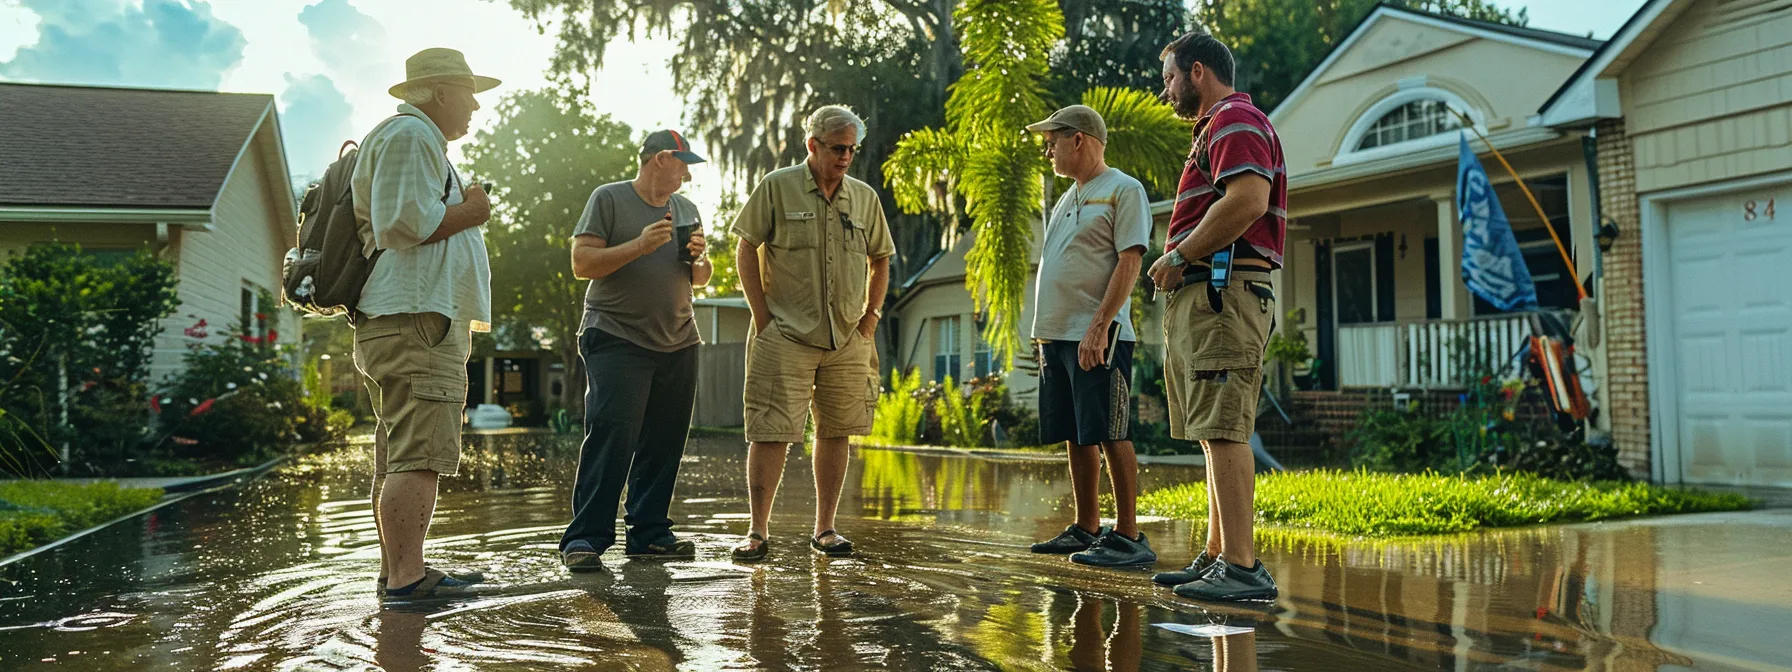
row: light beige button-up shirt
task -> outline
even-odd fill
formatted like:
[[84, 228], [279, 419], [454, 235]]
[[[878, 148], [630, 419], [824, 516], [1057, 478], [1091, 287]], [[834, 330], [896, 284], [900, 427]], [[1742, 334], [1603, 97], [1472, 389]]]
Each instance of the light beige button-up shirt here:
[[400, 115], [380, 124], [363, 140], [351, 184], [356, 217], [362, 228], [366, 250], [384, 249], [363, 289], [358, 309], [370, 317], [406, 313], [437, 313], [471, 323], [473, 331], [490, 331], [489, 260], [481, 226], [462, 231], [438, 243], [422, 244], [442, 223], [448, 206], [464, 202], [464, 186], [446, 158], [447, 140], [431, 119], [415, 107], [403, 103], [396, 108]]
[[891, 256], [896, 252], [881, 203], [873, 187], [847, 175], [831, 202], [824, 197], [806, 162], [769, 173], [753, 192], [733, 223], [732, 232], [760, 250], [761, 278], [773, 325], [787, 338], [816, 348], [833, 349], [843, 346], [865, 313], [871, 261]]

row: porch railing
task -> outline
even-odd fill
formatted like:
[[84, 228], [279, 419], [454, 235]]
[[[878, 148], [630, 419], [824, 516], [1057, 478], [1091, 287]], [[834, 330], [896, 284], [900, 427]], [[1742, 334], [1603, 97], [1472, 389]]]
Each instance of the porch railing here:
[[1458, 320], [1430, 320], [1347, 326], [1338, 328], [1336, 354], [1339, 385], [1348, 387], [1369, 386], [1454, 387], [1466, 385], [1471, 377], [1505, 369], [1532, 331], [1525, 315], [1499, 315]]

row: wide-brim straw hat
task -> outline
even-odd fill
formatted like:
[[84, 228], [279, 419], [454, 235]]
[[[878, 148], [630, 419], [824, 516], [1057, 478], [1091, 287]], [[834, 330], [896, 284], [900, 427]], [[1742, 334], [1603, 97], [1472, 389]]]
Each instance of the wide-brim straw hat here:
[[406, 80], [389, 88], [388, 93], [393, 97], [403, 99], [405, 90], [409, 85], [437, 81], [449, 81], [458, 80], [472, 84], [475, 94], [487, 91], [500, 85], [499, 79], [474, 74], [460, 51], [446, 48], [431, 48], [420, 51], [406, 60]]

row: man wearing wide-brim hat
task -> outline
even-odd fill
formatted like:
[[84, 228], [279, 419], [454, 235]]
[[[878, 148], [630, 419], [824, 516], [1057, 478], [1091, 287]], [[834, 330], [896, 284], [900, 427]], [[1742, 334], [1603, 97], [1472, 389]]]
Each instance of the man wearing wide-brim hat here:
[[381, 547], [380, 596], [389, 602], [461, 595], [484, 578], [477, 573], [449, 573], [424, 565], [423, 544], [435, 505], [438, 476], [457, 474], [471, 331], [490, 331], [489, 261], [480, 228], [490, 217], [491, 204], [480, 185], [464, 183], [447, 159], [447, 143], [467, 135], [473, 112], [481, 108], [474, 95], [499, 85], [498, 80], [474, 74], [459, 51], [432, 47], [406, 60], [406, 79], [387, 91], [405, 102], [363, 139], [350, 186], [366, 255], [378, 254], [351, 322], [356, 326], [354, 357], [372, 397], [379, 422], [376, 431], [373, 507]]

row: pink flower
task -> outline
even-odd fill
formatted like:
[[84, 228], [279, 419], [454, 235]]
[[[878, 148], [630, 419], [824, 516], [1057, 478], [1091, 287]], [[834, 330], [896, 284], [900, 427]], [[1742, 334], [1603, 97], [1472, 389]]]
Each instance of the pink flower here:
[[196, 440], [184, 437], [175, 436], [171, 438], [173, 442], [179, 445], [195, 445], [198, 443]]
[[190, 417], [195, 417], [211, 409], [216, 399], [208, 399], [195, 407], [190, 413]]
[[149, 400], [150, 406], [155, 413], [159, 415], [162, 411], [160, 401], [158, 397], [152, 395]]

